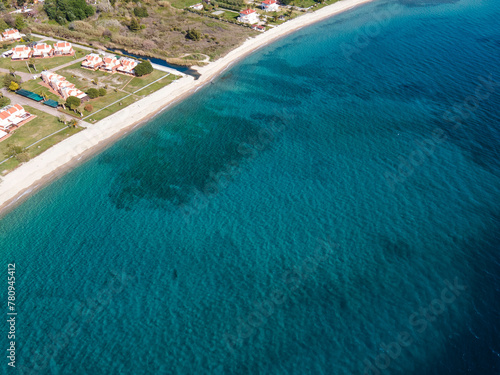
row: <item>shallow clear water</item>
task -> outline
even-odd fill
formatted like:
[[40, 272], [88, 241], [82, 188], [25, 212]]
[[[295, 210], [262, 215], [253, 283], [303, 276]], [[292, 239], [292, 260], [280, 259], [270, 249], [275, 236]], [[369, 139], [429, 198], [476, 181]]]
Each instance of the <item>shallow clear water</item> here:
[[221, 76], [214, 82], [39, 192], [0, 221], [3, 264], [16, 262], [18, 283], [17, 363], [20, 373], [63, 374], [475, 374], [500, 374], [499, 276], [500, 178], [499, 148], [500, 90], [500, 7], [498, 1], [403, 1], [399, 3], [378, 1], [302, 30], [256, 53]]

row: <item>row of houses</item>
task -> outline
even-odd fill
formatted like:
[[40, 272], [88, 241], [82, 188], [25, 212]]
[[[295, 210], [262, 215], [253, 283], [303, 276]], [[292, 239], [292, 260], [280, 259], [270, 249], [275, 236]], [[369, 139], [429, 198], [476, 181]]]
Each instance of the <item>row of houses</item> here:
[[13, 105], [9, 105], [0, 109], [0, 139], [6, 137], [14, 127], [17, 127], [32, 117], [31, 113], [26, 112], [24, 108], [18, 104]]
[[84, 61], [82, 61], [82, 67], [93, 70], [101, 70], [109, 73], [113, 73], [118, 72], [129, 75], [135, 75], [134, 68], [138, 65], [138, 61], [130, 58], [124, 57], [118, 58], [115, 56], [108, 56], [102, 57], [97, 54], [93, 53], [86, 56]]
[[70, 96], [74, 96], [78, 98], [83, 102], [89, 101], [89, 97], [82, 91], [76, 88], [75, 85], [68, 81], [67, 81], [65, 77], [50, 71], [42, 71], [41, 76], [42, 80], [48, 85], [59, 95], [65, 100]]
[[11, 56], [12, 60], [25, 60], [31, 58], [47, 58], [55, 56], [69, 56], [74, 55], [75, 52], [73, 48], [71, 43], [63, 41], [60, 42], [56, 42], [53, 46], [51, 46], [45, 43], [37, 43], [33, 48], [23, 45], [19, 45], [13, 48]]

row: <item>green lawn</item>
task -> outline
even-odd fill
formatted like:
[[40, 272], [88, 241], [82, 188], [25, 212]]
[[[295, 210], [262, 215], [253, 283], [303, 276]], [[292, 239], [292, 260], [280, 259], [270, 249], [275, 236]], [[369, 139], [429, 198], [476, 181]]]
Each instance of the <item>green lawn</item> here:
[[[149, 84], [163, 77], [169, 73], [157, 70], [155, 70], [149, 75], [142, 77], [135, 77], [124, 87], [122, 89], [130, 93], [132, 93]], [[173, 77], [173, 75], [169, 75]]]
[[149, 86], [141, 90], [136, 92], [135, 94], [141, 96], [146, 96], [168, 85], [179, 78], [181, 77], [179, 77], [171, 74], [167, 76], [154, 83], [153, 83]]
[[124, 108], [142, 98], [134, 95], [131, 95], [124, 98], [118, 102], [96, 113], [96, 108], [94, 105], [94, 114], [90, 114], [88, 118], [85, 119], [85, 121], [94, 122], [98, 121]]
[[[64, 64], [70, 62], [75, 59], [85, 56], [86, 52], [79, 49], [75, 49], [75, 56], [59, 56], [50, 58], [42, 59], [34, 59], [37, 70], [36, 72], [33, 68], [30, 68], [33, 74], [39, 73], [43, 70], [49, 70]], [[0, 58], [0, 68], [9, 69], [12, 67], [19, 72], [29, 73], [26, 61], [13, 61], [8, 57], [6, 58]]]
[[[57, 118], [44, 112], [38, 110], [29, 106], [24, 106], [25, 110], [37, 116], [37, 117], [26, 124], [15, 130], [13, 135], [0, 143], [0, 162], [6, 159], [5, 152], [6, 154], [8, 144], [12, 144], [23, 147], [26, 147], [61, 129], [61, 132], [51, 136], [37, 144], [29, 148], [27, 152], [30, 158], [37, 156], [55, 144], [72, 135], [82, 130], [82, 128], [70, 128], [59, 122]], [[2, 174], [12, 170], [20, 164], [18, 160], [13, 158], [8, 161], [0, 165], [0, 170]]]
[[236, 21], [239, 16], [239, 13], [235, 13], [225, 10], [224, 9], [224, 13], [219, 15], [220, 16], [221, 16], [225, 19], [229, 20]]
[[190, 6], [198, 3], [202, 1], [199, 0], [172, 0], [170, 2], [172, 6], [179, 9], [183, 9]]

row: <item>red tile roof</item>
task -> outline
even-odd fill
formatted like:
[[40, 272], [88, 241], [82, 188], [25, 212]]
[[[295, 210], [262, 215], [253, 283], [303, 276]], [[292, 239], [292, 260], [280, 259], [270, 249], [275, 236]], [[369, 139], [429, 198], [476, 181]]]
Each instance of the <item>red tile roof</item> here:
[[251, 14], [255, 12], [255, 10], [251, 9], [246, 9], [242, 11], [241, 10], [240, 14], [247, 15]]

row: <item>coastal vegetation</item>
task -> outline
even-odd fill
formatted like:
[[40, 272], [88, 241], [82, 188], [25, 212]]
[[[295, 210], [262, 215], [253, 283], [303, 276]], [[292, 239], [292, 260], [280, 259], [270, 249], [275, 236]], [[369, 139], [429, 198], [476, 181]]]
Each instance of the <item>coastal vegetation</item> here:
[[[47, 0], [45, 5], [33, 4], [35, 16], [24, 19], [26, 26], [22, 31], [42, 34], [92, 46], [97, 49], [118, 49], [139, 55], [160, 58], [178, 58], [184, 54], [203, 53], [212, 60], [226, 53], [257, 32], [246, 27], [215, 18], [210, 19], [198, 13], [188, 12], [182, 9], [199, 1], [185, 0], [178, 2], [147, 0], [121, 1], [97, 0], [96, 5], [89, 5], [83, 0]], [[237, 0], [229, 0], [239, 7]], [[189, 29], [193, 31], [187, 36]], [[6, 20], [5, 25], [10, 27]], [[4, 16], [4, 20], [10, 17]], [[94, 9], [95, 13], [89, 10]], [[228, 1], [227, 6], [231, 5]]]

